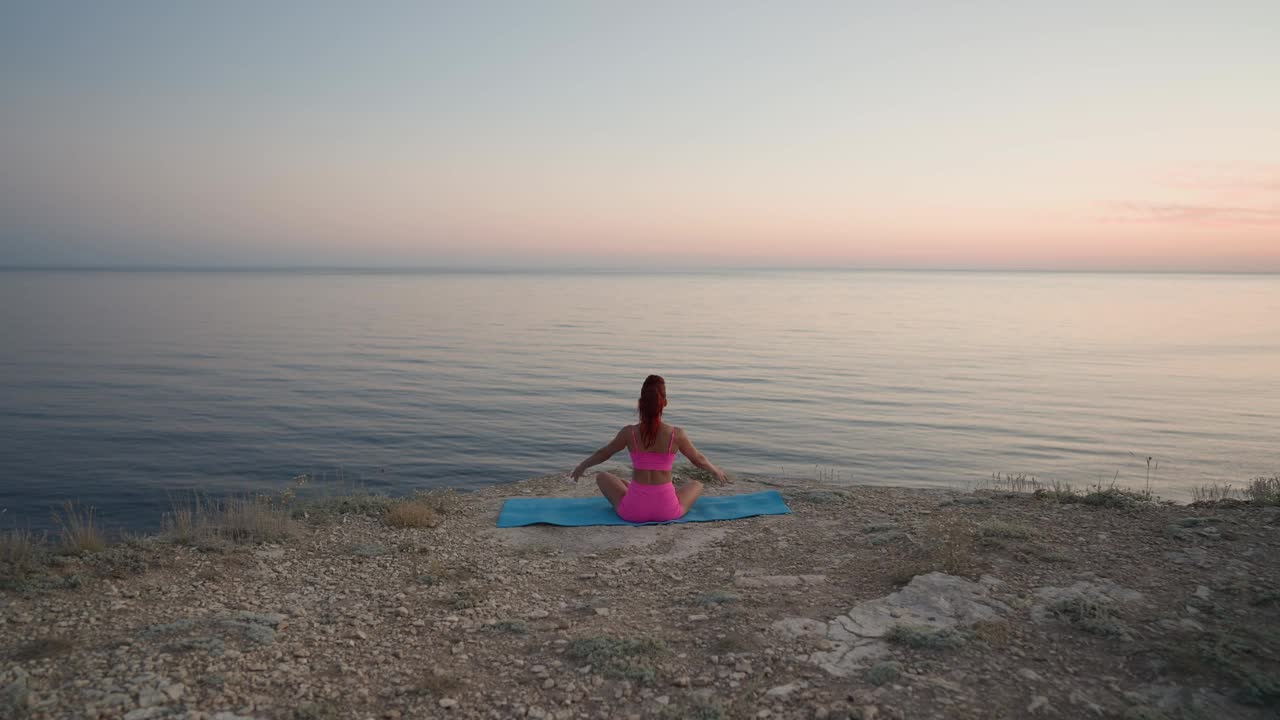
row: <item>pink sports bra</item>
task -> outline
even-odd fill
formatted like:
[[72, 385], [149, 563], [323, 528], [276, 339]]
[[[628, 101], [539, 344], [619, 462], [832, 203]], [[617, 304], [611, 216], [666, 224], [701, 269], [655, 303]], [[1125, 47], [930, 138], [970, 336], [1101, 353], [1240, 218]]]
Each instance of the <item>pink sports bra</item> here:
[[[675, 428], [673, 429], [667, 453], [644, 451], [628, 448], [634, 470], [668, 471], [672, 470], [676, 454], [674, 447]], [[632, 428], [633, 443], [636, 449], [640, 447], [635, 427]]]

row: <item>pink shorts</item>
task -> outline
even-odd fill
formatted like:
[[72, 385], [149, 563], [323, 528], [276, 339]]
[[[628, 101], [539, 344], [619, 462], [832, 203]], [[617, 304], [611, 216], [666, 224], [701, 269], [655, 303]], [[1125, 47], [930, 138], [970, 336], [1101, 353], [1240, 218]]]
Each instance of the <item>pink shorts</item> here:
[[658, 485], [645, 484], [632, 481], [616, 509], [617, 515], [628, 522], [667, 522], [683, 516], [683, 510], [677, 497], [673, 483], [669, 482]]

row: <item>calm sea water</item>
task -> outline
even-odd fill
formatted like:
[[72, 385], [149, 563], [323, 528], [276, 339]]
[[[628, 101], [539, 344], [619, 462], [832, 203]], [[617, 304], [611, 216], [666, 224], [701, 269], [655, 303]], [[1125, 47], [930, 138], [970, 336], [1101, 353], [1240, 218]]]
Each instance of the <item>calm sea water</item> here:
[[1280, 276], [880, 272], [757, 272], [692, 274], [4, 272], [0, 280], [0, 526], [46, 526], [51, 506], [71, 497], [95, 506], [107, 524], [152, 528], [175, 493], [281, 488], [297, 473], [337, 474], [390, 492], [440, 486], [471, 488], [567, 470], [632, 419], [641, 380], [652, 371], [667, 376], [669, 414], [713, 461], [732, 471], [831, 476], [848, 483], [962, 487], [1002, 471], [1081, 484], [1103, 481], [1145, 487], [1150, 456], [1155, 490], [1184, 500], [1198, 483], [1241, 481], [1280, 470]]

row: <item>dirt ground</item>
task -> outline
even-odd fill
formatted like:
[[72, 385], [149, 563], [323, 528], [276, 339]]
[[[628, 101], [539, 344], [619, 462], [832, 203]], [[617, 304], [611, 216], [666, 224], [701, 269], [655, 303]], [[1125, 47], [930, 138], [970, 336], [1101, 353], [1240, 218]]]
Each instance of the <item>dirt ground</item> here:
[[136, 538], [93, 555], [54, 558], [38, 577], [0, 591], [0, 717], [61, 718], [701, 718], [1074, 718], [1280, 718], [1280, 508], [1239, 504], [1209, 508], [1140, 503], [1111, 507], [990, 491], [973, 494], [864, 486], [842, 487], [764, 477], [744, 478], [709, 495], [780, 489], [793, 514], [720, 522], [640, 527], [494, 528], [500, 505], [509, 496], [588, 495], [595, 487], [552, 476], [458, 495], [432, 528], [392, 528], [378, 512], [306, 513], [292, 537], [276, 543], [175, 544], [162, 537]]

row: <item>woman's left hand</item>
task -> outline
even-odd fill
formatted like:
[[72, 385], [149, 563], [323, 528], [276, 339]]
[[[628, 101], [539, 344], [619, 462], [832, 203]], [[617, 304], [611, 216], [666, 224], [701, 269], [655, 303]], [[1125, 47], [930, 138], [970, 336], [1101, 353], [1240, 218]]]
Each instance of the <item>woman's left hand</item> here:
[[575, 483], [579, 481], [580, 477], [584, 474], [585, 470], [580, 464], [570, 473], [570, 477], [574, 480]]

